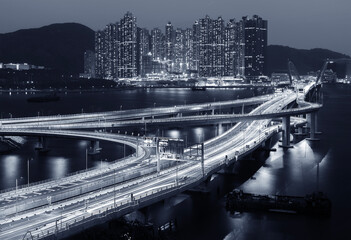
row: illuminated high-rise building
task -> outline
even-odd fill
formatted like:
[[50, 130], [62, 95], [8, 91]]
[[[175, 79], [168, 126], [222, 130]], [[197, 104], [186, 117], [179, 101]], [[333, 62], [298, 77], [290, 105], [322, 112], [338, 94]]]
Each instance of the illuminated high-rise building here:
[[146, 61], [143, 61], [143, 57], [148, 55], [150, 52], [150, 37], [149, 30], [148, 30], [145, 28], [138, 28], [137, 37], [137, 49], [138, 47], [137, 56], [137, 60], [138, 58], [137, 65], [137, 75], [142, 75], [143, 69], [145, 66], [142, 64]]
[[200, 50], [200, 26], [199, 21], [195, 21], [195, 22], [193, 25], [193, 42], [192, 40], [193, 47], [193, 51], [191, 64], [190, 69], [191, 70], [198, 73], [199, 72], [199, 68]]
[[118, 78], [131, 78], [137, 76], [137, 50], [138, 52], [137, 45], [137, 31], [136, 18], [128, 11], [120, 21], [118, 25], [117, 52], [117, 74]]
[[184, 72], [186, 68], [185, 61], [185, 37], [184, 32], [183, 30], [178, 28], [178, 29], [175, 30], [174, 52], [174, 55], [172, 65], [173, 63], [172, 71], [175, 72], [180, 73]]
[[89, 50], [88, 50], [84, 52], [84, 72], [85, 76], [87, 76], [93, 78], [95, 77], [95, 53], [93, 51]]
[[168, 22], [165, 28], [165, 50], [166, 56], [165, 54], [166, 59], [171, 61], [173, 60], [174, 48], [174, 30], [172, 25], [171, 22]]
[[245, 77], [245, 38], [244, 23], [241, 19], [241, 21], [235, 23], [235, 60], [234, 58], [235, 64], [235, 76]]
[[204, 18], [199, 20], [199, 53], [199, 64], [198, 68], [199, 76], [202, 77], [207, 77], [212, 76], [212, 70], [213, 48], [213, 39], [212, 35], [213, 31], [213, 22], [208, 15]]
[[194, 65], [195, 65], [193, 61], [194, 60], [193, 57], [194, 53], [193, 46], [194, 46], [193, 41], [194, 37], [193, 36], [193, 29], [189, 28], [187, 28], [184, 32], [184, 59], [185, 69], [188, 70], [195, 70]]
[[236, 55], [235, 41], [236, 33], [235, 24], [235, 20], [231, 19], [227, 24], [225, 29], [224, 40], [224, 75], [227, 76], [235, 76], [235, 71], [236, 63], [235, 59]]
[[213, 20], [213, 30], [211, 38], [212, 38], [213, 49], [212, 64], [212, 71], [211, 76], [223, 76], [224, 74], [224, 49], [225, 51], [224, 45], [225, 29], [224, 24], [224, 20], [220, 17], [217, 19]]
[[105, 72], [105, 63], [106, 59], [105, 54], [105, 36], [104, 31], [98, 31], [96, 32], [95, 33], [95, 74], [97, 78], [104, 78]]
[[164, 37], [161, 30], [159, 28], [155, 28], [151, 30], [151, 51], [154, 62], [155, 61], [163, 59], [164, 55], [164, 45], [163, 43]]
[[243, 17], [244, 28], [245, 44], [245, 76], [249, 79], [253, 79], [266, 74], [266, 60], [267, 38], [267, 21], [263, 19], [256, 15], [255, 15], [250, 19], [246, 17]]
[[106, 79], [115, 79], [117, 74], [117, 24], [109, 24], [105, 27], [104, 32], [105, 40], [104, 48], [105, 46], [105, 59], [104, 65], [105, 63], [104, 76], [102, 76]]

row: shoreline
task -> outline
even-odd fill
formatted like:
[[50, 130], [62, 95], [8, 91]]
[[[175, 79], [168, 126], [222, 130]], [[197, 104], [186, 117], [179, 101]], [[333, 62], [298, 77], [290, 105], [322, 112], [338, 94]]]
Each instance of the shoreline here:
[[[0, 93], [8, 93], [12, 92], [17, 93], [50, 93], [54, 92], [59, 93], [64, 93], [68, 92], [72, 93], [79, 92], [93, 92], [116, 91], [130, 90], [147, 89], [154, 88], [175, 89], [190, 89], [190, 90], [195, 86], [127, 86], [125, 87], [105, 88], [83, 89], [18, 89], [0, 89]], [[257, 88], [267, 88], [274, 87], [276, 86], [268, 85], [255, 85], [249, 84], [247, 85], [225, 86], [202, 86], [206, 89], [236, 89]]]

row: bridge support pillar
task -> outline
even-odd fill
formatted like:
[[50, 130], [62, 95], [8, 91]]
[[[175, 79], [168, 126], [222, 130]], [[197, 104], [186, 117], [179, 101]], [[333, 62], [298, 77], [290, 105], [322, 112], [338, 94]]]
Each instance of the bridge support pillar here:
[[281, 143], [280, 147], [287, 148], [292, 148], [292, 146], [290, 144], [290, 116], [287, 116], [282, 118], [282, 145]]
[[202, 142], [201, 145], [201, 162], [202, 174], [204, 178], [205, 176], [205, 172], [204, 157], [204, 142]]
[[306, 135], [304, 132], [304, 131], [303, 127], [299, 126], [298, 128], [297, 126], [297, 132], [293, 133], [297, 136], [301, 136]]
[[316, 112], [311, 112], [313, 113], [308, 113], [307, 116], [307, 121], [309, 122], [310, 130], [310, 137], [306, 139], [309, 140], [313, 141], [317, 141], [320, 139], [316, 138], [315, 139], [316, 129]]
[[315, 112], [315, 134], [322, 134], [322, 132], [318, 131], [318, 112]]
[[159, 175], [161, 168], [160, 163], [159, 148], [159, 140], [157, 137], [156, 142], [156, 150], [157, 166], [157, 172]]
[[99, 141], [91, 141], [90, 144], [88, 152], [88, 154], [92, 155], [100, 153], [100, 152], [102, 148], [100, 148], [99, 143]]
[[222, 134], [223, 130], [223, 126], [222, 123], [219, 123], [217, 126], [217, 136], [221, 134]]
[[215, 113], [215, 109], [212, 109], [211, 112], [212, 115], [216, 114]]
[[182, 113], [178, 113], [177, 116], [178, 117], [182, 117]]
[[46, 138], [42, 136], [38, 138], [38, 142], [35, 148], [35, 150], [43, 151], [47, 150], [46, 145]]

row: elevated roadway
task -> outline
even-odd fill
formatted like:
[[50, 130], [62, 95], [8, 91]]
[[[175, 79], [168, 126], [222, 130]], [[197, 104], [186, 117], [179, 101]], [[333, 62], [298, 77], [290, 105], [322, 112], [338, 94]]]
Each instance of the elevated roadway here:
[[[185, 161], [174, 164], [163, 165], [160, 172], [149, 172], [127, 181], [113, 182], [108, 186], [72, 197], [31, 209], [7, 215], [0, 220], [0, 238], [9, 239], [29, 238], [37, 239], [55, 237], [61, 238], [82, 230], [86, 227], [92, 226], [113, 217], [117, 217], [186, 190], [198, 184], [215, 172], [243, 157], [265, 144], [275, 134], [285, 128], [280, 125], [271, 125], [271, 119], [263, 120], [242, 120], [223, 134], [204, 142], [204, 160]], [[265, 114], [278, 112], [298, 99], [295, 93], [289, 91], [284, 94], [280, 94], [251, 111], [249, 115]], [[138, 171], [144, 166], [148, 169], [153, 168], [158, 159], [151, 155], [145, 165], [141, 161], [136, 169], [131, 170], [127, 173]], [[305, 124], [306, 120], [298, 118], [291, 118], [289, 125]], [[101, 179], [96, 179], [92, 181], [101, 183]], [[113, 178], [119, 176], [113, 173]], [[188, 148], [185, 153], [189, 152]]]
[[240, 99], [228, 101], [215, 102], [207, 103], [191, 104], [167, 107], [159, 107], [139, 109], [126, 110], [95, 113], [85, 113], [77, 114], [59, 115], [28, 117], [15, 118], [1, 119], [0, 124], [3, 126], [17, 124], [35, 125], [50, 124], [69, 124], [74, 123], [97, 122], [101, 122], [113, 120], [133, 119], [137, 119], [160, 116], [165, 116], [182, 113], [192, 113], [206, 110], [210, 111], [218, 109], [231, 108], [244, 106], [257, 105], [272, 99], [274, 95], [270, 94], [244, 99]]

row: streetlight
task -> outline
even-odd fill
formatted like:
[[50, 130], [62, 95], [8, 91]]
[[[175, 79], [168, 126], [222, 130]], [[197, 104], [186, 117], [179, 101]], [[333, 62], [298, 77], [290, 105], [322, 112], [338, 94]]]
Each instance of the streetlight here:
[[176, 186], [178, 186], [178, 160], [176, 160]]
[[23, 179], [22, 175], [19, 179], [17, 177], [16, 180], [16, 186], [15, 190], [16, 198], [16, 216], [17, 214], [17, 207], [18, 197], [17, 193], [18, 187], [18, 180], [19, 180]]
[[28, 157], [27, 162], [27, 187], [29, 187], [30, 179], [30, 160], [33, 160], [33, 158], [29, 159]]
[[86, 166], [86, 171], [88, 167], [88, 149], [86, 148], [85, 154]]
[[116, 188], [115, 190], [116, 182], [116, 169], [114, 169], [114, 208], [116, 208]]
[[[100, 177], [101, 183], [101, 192], [102, 190], [102, 182], [103, 184], [102, 177], [102, 158], [101, 160], [101, 165], [100, 169], [101, 173]], [[108, 159], [105, 159], [105, 163], [107, 160]]]

